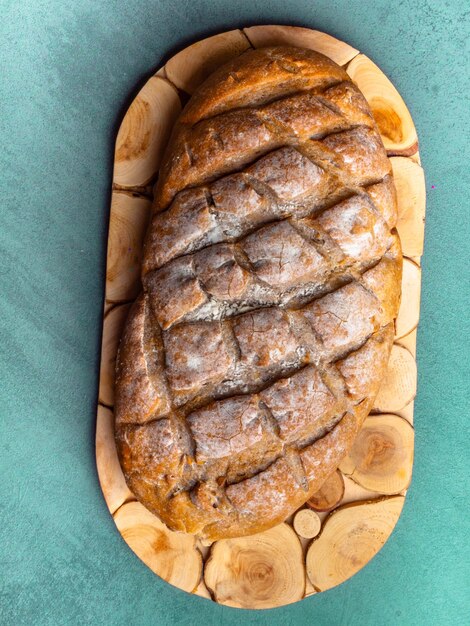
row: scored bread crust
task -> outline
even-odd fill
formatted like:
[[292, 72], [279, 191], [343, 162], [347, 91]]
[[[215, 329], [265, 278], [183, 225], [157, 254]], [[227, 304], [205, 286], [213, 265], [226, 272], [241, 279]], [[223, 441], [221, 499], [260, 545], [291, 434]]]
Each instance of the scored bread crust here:
[[117, 358], [115, 425], [119, 457], [127, 483], [138, 499], [172, 529], [186, 532], [211, 540], [260, 532], [284, 520], [318, 490], [346, 454], [372, 405], [388, 363], [400, 298], [402, 254], [396, 228], [396, 200], [391, 167], [367, 102], [344, 70], [322, 54], [297, 48], [275, 47], [248, 51], [216, 71], [193, 95], [176, 124], [160, 170], [152, 219], [145, 244], [142, 274], [143, 290], [129, 315]]

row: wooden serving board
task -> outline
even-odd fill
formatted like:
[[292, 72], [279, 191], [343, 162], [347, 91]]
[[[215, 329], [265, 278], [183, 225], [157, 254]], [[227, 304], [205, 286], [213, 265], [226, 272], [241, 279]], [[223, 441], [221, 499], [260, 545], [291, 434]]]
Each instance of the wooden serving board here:
[[[216, 35], [198, 42], [176, 54], [147, 81], [130, 106], [122, 122], [116, 141], [108, 247], [106, 289], [96, 439], [96, 453], [99, 478], [106, 503], [122, 536], [139, 558], [161, 578], [184, 590], [229, 606], [248, 608], [269, 608], [294, 602], [342, 583], [365, 565], [386, 542], [398, 520], [411, 478], [413, 455], [413, 402], [416, 392], [416, 330], [419, 318], [421, 268], [419, 263], [423, 250], [425, 203], [425, 183], [418, 152], [418, 141], [412, 118], [395, 87], [372, 61], [349, 45], [321, 32], [304, 28], [280, 26], [257, 26]], [[217, 67], [248, 49], [281, 44], [316, 49], [345, 67], [370, 104], [393, 167], [399, 207], [398, 229], [404, 252], [402, 299], [389, 368], [371, 414], [366, 420], [349, 455], [318, 493], [301, 509], [277, 527], [250, 537], [222, 540], [207, 547], [189, 535], [172, 532], [141, 505], [127, 487], [119, 465], [114, 440], [113, 402], [114, 366], [119, 339], [130, 305], [140, 291], [141, 249], [152, 206], [152, 188], [172, 126], [189, 94]]]

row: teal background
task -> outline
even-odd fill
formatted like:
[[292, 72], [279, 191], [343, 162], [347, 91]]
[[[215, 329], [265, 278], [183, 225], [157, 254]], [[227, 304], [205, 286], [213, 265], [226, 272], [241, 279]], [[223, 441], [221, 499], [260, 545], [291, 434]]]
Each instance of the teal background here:
[[[223, 1], [1, 0], [0, 41], [1, 112], [0, 277], [1, 425], [0, 454], [1, 625], [92, 624], [182, 625], [205, 624], [418, 625], [470, 624], [468, 472], [469, 438], [469, 166], [469, 5], [464, 1], [396, 0], [337, 2], [323, 0]], [[419, 348], [419, 392], [416, 404], [416, 458], [413, 482], [402, 517], [391, 539], [372, 563], [342, 587], [285, 608], [262, 612], [232, 610], [187, 595], [160, 581], [131, 553], [118, 534], [99, 490], [94, 459], [94, 439], [106, 238], [114, 137], [121, 116], [139, 84], [175, 50], [210, 33], [256, 23], [298, 24], [324, 30], [354, 45], [375, 60], [394, 82], [408, 104], [419, 132], [421, 156], [429, 185]]]

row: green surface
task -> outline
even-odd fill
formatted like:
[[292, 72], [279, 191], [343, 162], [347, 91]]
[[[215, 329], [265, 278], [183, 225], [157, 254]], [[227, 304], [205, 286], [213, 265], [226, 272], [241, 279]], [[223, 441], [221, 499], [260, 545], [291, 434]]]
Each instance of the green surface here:
[[[468, 474], [469, 286], [469, 195], [468, 104], [469, 12], [464, 1], [333, 2], [329, 1], [183, 1], [1, 0], [0, 47], [1, 106], [0, 311], [1, 378], [0, 621], [2, 625], [85, 624], [260, 624], [461, 625], [470, 623]], [[414, 479], [403, 514], [390, 541], [372, 563], [342, 587], [279, 610], [240, 613], [185, 594], [160, 581], [130, 551], [118, 535], [99, 490], [94, 460], [94, 438], [106, 237], [114, 136], [121, 114], [138, 84], [173, 51], [207, 34], [253, 23], [292, 23], [320, 29], [349, 42], [375, 60], [400, 90], [415, 118], [428, 185], [428, 201], [421, 324], [419, 332], [419, 393], [416, 405], [416, 457]]]

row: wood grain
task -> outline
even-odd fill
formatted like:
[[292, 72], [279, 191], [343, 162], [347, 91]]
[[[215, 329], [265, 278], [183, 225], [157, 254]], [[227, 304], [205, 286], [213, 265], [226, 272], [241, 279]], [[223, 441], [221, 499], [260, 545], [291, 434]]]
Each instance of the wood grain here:
[[202, 572], [202, 558], [195, 546], [195, 539], [190, 535], [172, 532], [156, 517], [138, 502], [129, 502], [118, 509], [114, 516], [115, 523], [124, 540], [146, 565], [159, 576], [168, 582], [188, 592], [194, 591], [200, 580]]
[[415, 360], [410, 352], [402, 346], [395, 344], [392, 348], [387, 372], [374, 403], [374, 410], [381, 413], [395, 412], [401, 410], [410, 402], [414, 399], [416, 393], [417, 379], [417, 370]]
[[345, 491], [340, 504], [343, 505], [351, 503], [365, 502], [365, 501], [369, 502], [383, 497], [383, 494], [369, 490], [362, 486], [351, 478], [343, 474], [343, 478], [345, 486]]
[[414, 430], [404, 418], [391, 414], [371, 415], [365, 420], [363, 426], [350, 451], [340, 465], [340, 470], [367, 489], [384, 494], [396, 494], [407, 488], [411, 480], [413, 460], [414, 438]]
[[114, 307], [104, 316], [101, 356], [99, 391], [98, 399], [100, 403], [109, 406], [114, 406], [114, 389], [115, 367], [116, 356], [120, 339], [127, 315], [131, 305], [129, 304], [123, 304]]
[[220, 66], [250, 48], [250, 43], [240, 30], [233, 30], [204, 39], [184, 49], [169, 60], [165, 66], [166, 77], [178, 88], [191, 95], [201, 83], [214, 71]]
[[155, 177], [173, 124], [181, 110], [181, 103], [176, 89], [167, 81], [155, 76], [150, 78], [132, 102], [122, 122], [116, 139], [113, 181], [116, 185], [129, 188], [145, 186]]
[[405, 258], [403, 263], [402, 286], [401, 304], [396, 322], [396, 333], [395, 338], [399, 339], [407, 335], [417, 327], [419, 321], [420, 307], [421, 281], [421, 269], [412, 261]]
[[322, 512], [329, 511], [337, 506], [341, 501], [344, 495], [345, 487], [343, 476], [340, 471], [335, 471], [325, 482], [318, 492], [312, 495], [306, 504], [314, 510]]
[[[425, 178], [420, 162], [415, 128], [405, 104], [389, 80], [374, 63], [351, 46], [324, 33], [304, 28], [270, 25], [231, 31], [207, 38], [179, 52], [144, 85], [127, 111], [117, 136], [108, 246], [108, 257], [99, 396], [98, 411], [96, 433], [96, 454], [99, 478], [106, 502], [124, 539], [141, 560], [160, 577], [181, 589], [225, 605], [249, 608], [269, 608], [293, 602], [341, 583], [363, 567], [385, 543], [399, 516], [411, 476], [413, 452], [413, 401], [416, 391], [416, 328], [419, 318], [421, 267], [420, 260], [423, 250], [425, 206]], [[316, 49], [344, 66], [362, 90], [375, 115], [391, 157], [398, 202], [398, 229], [405, 254], [401, 304], [389, 368], [374, 406], [375, 415], [368, 416], [351, 451], [341, 465], [309, 502], [285, 523], [258, 535], [203, 545], [187, 535], [172, 532], [138, 502], [128, 488], [120, 468], [113, 435], [114, 369], [119, 338], [129, 307], [140, 288], [138, 271], [143, 237], [151, 207], [152, 187], [170, 131], [185, 99], [218, 66], [249, 48], [283, 44]]]
[[320, 536], [313, 542], [307, 552], [306, 563], [307, 574], [314, 587], [319, 591], [324, 591], [337, 585], [351, 577], [372, 559], [388, 539], [400, 515], [405, 500], [401, 495], [369, 503], [347, 505], [336, 510], [327, 518]]
[[286, 524], [281, 524], [269, 530], [247, 537], [220, 540], [213, 545], [210, 558], [204, 567], [204, 582], [217, 602], [238, 608], [270, 608], [294, 602], [302, 598], [305, 590], [305, 570], [301, 545], [295, 532]]
[[96, 436], [96, 454], [98, 475], [102, 491], [105, 497], [106, 503], [111, 514], [112, 514], [124, 503], [131, 500], [135, 500], [135, 497], [129, 489], [126, 483], [118, 458], [114, 436], [114, 418], [112, 410], [100, 405], [99, 404], [97, 413]]
[[111, 303], [133, 300], [141, 290], [140, 277], [142, 249], [145, 234], [151, 213], [152, 203], [148, 198], [120, 191], [114, 191], [112, 195], [108, 239], [106, 282], [106, 302]]
[[294, 516], [293, 521], [293, 526], [296, 533], [301, 537], [309, 539], [317, 536], [321, 528], [321, 521], [318, 515], [312, 510], [307, 508], [299, 510]]
[[380, 131], [385, 147], [390, 155], [397, 155], [409, 156], [418, 151], [418, 139], [412, 118], [402, 98], [394, 86], [381, 70], [365, 55], [359, 53], [346, 68], [348, 73], [364, 94], [369, 104]]
[[345, 65], [360, 52], [346, 43], [339, 40], [325, 33], [301, 27], [296, 27], [277, 25], [270, 25], [268, 26], [255, 26], [243, 29], [254, 48], [283, 45], [306, 48], [314, 50], [327, 56], [340, 65]]
[[411, 159], [402, 157], [394, 157], [390, 159], [392, 166], [395, 186], [397, 191], [398, 217], [397, 228], [400, 238], [404, 255], [410, 257], [420, 257], [423, 252], [425, 215], [425, 182], [423, 169]]

